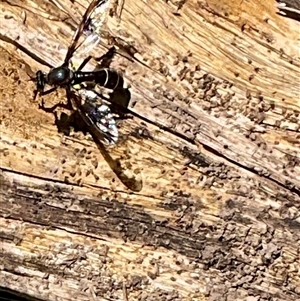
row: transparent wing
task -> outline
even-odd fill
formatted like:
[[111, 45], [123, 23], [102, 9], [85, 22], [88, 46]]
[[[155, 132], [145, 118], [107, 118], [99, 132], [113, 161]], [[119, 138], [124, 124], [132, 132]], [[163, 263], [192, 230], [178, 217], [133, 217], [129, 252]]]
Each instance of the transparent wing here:
[[108, 106], [102, 102], [98, 95], [91, 90], [87, 90], [83, 88], [78, 90], [73, 90], [68, 93], [71, 93], [71, 100], [75, 106], [78, 112], [87, 126], [90, 132], [97, 137], [97, 139], [107, 144], [115, 144], [118, 140], [118, 129], [116, 124], [115, 117]]
[[[77, 91], [72, 90], [68, 90], [68, 94], [69, 98], [81, 117], [102, 155], [110, 167], [123, 184], [132, 191], [138, 192], [142, 190], [143, 184], [142, 179], [140, 174], [132, 170], [128, 167], [124, 168], [122, 163], [123, 163], [121, 158], [114, 159], [103, 144], [103, 142], [107, 144], [115, 144], [118, 139], [118, 131], [113, 114], [111, 112], [109, 107], [105, 104], [98, 101], [102, 101], [95, 97], [92, 91], [82, 89]], [[84, 103], [82, 103], [81, 97], [85, 96]]]
[[65, 56], [64, 65], [68, 65], [70, 60], [76, 51], [76, 53], [80, 53], [80, 57], [81, 56], [91, 51], [100, 41], [100, 35], [97, 33], [107, 18], [110, 5], [110, 0], [93, 0], [90, 4], [83, 16], [81, 21], [75, 32], [70, 45]]

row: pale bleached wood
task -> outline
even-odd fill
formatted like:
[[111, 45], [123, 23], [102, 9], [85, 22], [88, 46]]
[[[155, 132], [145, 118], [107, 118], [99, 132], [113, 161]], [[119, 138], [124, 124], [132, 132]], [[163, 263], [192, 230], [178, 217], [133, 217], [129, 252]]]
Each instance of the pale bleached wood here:
[[[173, 300], [247, 300], [246, 296], [290, 300], [299, 299], [299, 235], [296, 230], [299, 224], [299, 93], [299, 27], [296, 22], [276, 16], [273, 1], [257, 2], [208, 1], [208, 5], [188, 0], [175, 16], [176, 5], [162, 1], [125, 1], [121, 19], [109, 18], [106, 26], [112, 33], [133, 42], [139, 52], [136, 56], [151, 68], [118, 57], [112, 67], [122, 68], [126, 80], [130, 83], [135, 112], [165, 125], [183, 135], [184, 139], [146, 123], [151, 139], [131, 135], [112, 151], [114, 158], [120, 157], [143, 180], [143, 189], [137, 193], [130, 193], [114, 174], [91, 139], [77, 133], [69, 137], [59, 134], [51, 116], [39, 110], [37, 104], [31, 100], [34, 87], [25, 71], [48, 70], [4, 41], [1, 45], [23, 63], [15, 59], [1, 49], [1, 166], [3, 173], [1, 192], [1, 224], [4, 242], [1, 275], [1, 285], [50, 300], [92, 300], [93, 290], [97, 300], [126, 300], [122, 284], [126, 280], [128, 300], [157, 300], [159, 292], [166, 294], [174, 293]], [[53, 65], [60, 65], [74, 29], [89, 1], [72, 2], [60, 0], [62, 11], [47, 1], [24, 1], [21, 6], [12, 6], [18, 1], [1, 2], [1, 34], [17, 41]], [[123, 121], [120, 131], [125, 135], [144, 126], [139, 118]], [[86, 245], [96, 249], [109, 249], [108, 261], [100, 264], [99, 257], [87, 259], [95, 254]], [[65, 99], [63, 94], [54, 94], [44, 99], [50, 104]], [[212, 87], [206, 92], [203, 88], [204, 76], [208, 72], [216, 78], [207, 81]], [[74, 258], [65, 277], [66, 265], [57, 263], [60, 258]], [[86, 270], [93, 272], [98, 264], [101, 272], [91, 279], [86, 278]], [[106, 292], [101, 287], [104, 277], [112, 293]], [[94, 53], [103, 53], [103, 47], [99, 47]], [[189, 164], [192, 152], [195, 160]], [[54, 14], [55, 20], [46, 19]], [[146, 259], [140, 263], [139, 256]], [[46, 286], [37, 286], [42, 281]], [[56, 241], [54, 248], [49, 247]]]

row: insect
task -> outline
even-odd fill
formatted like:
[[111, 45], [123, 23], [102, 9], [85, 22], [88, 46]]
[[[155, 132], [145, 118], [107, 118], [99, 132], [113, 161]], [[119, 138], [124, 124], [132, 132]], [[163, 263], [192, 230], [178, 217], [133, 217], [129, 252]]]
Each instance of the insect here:
[[287, 1], [289, 0], [283, 1], [277, 0], [277, 2], [276, 7], [279, 9], [278, 14], [280, 14], [286, 17], [293, 19], [297, 21], [300, 21], [300, 5], [298, 1]]
[[[95, 10], [108, 2], [107, 0], [93, 0], [87, 9], [74, 35], [71, 43], [67, 51], [63, 64], [59, 67], [53, 68], [48, 73], [38, 70], [35, 77], [36, 85], [35, 97], [38, 95], [45, 95], [50, 93], [59, 87], [65, 87], [67, 91], [72, 86], [78, 85], [87, 82], [92, 82], [106, 88], [114, 90], [115, 88], [123, 86], [123, 79], [117, 71], [113, 69], [105, 68], [95, 71], [82, 71], [82, 70], [91, 58], [91, 56], [84, 60], [75, 72], [70, 67], [69, 69], [70, 60], [80, 44], [78, 45], [79, 39], [83, 32], [88, 32], [93, 31], [90, 17]], [[93, 38], [98, 35], [92, 33], [89, 37], [91, 41], [95, 40], [93, 44], [97, 44], [97, 39]], [[111, 48], [106, 55], [112, 56], [114, 53], [114, 48]], [[46, 85], [53, 86], [48, 91], [44, 91]]]
[[[40, 108], [48, 112], [52, 112], [58, 107], [63, 106], [78, 112], [86, 127], [91, 134], [99, 149], [111, 168], [123, 183], [132, 190], [139, 191], [143, 188], [141, 180], [137, 180], [133, 177], [128, 177], [125, 172], [121, 169], [120, 164], [117, 160], [113, 160], [102, 144], [115, 144], [118, 139], [118, 130], [115, 119], [116, 113], [112, 112], [112, 109], [118, 111], [118, 116], [124, 106], [124, 110], [129, 102], [127, 90], [123, 88], [124, 82], [123, 78], [116, 70], [108, 68], [97, 68], [92, 71], [81, 71], [92, 57], [88, 56], [75, 71], [69, 66], [74, 53], [83, 43], [79, 43], [80, 38], [84, 33], [87, 37], [83, 40], [90, 43], [89, 48], [95, 46], [99, 41], [99, 37], [94, 31], [95, 26], [100, 26], [91, 16], [97, 14], [102, 6], [108, 4], [109, 0], [93, 0], [85, 12], [68, 48], [63, 64], [58, 67], [51, 67], [50, 71], [47, 73], [40, 70], [36, 72], [36, 76], [32, 79], [36, 84], [36, 89], [34, 93], [34, 98], [48, 94], [59, 88], [65, 88], [68, 102], [66, 106], [61, 104], [57, 104], [51, 108], [45, 108], [43, 101]], [[94, 89], [97, 85], [110, 89], [114, 91], [119, 91], [118, 95], [125, 96], [125, 102], [117, 100], [111, 101], [109, 105], [102, 102], [100, 98], [106, 99]], [[111, 47], [106, 54], [96, 60], [99, 61], [105, 60], [109, 62], [115, 53], [115, 48]], [[50, 86], [49, 90], [45, 90], [46, 86]]]

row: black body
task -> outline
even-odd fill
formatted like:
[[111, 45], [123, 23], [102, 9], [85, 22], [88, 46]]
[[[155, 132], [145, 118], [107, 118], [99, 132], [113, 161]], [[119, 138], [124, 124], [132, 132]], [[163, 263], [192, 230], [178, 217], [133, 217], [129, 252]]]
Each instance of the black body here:
[[[108, 4], [109, 0], [89, 0], [91, 1], [74, 35], [71, 43], [67, 51], [64, 61], [61, 66], [55, 67], [48, 64], [46, 66], [51, 68], [48, 74], [38, 70], [35, 78], [31, 78], [36, 82], [35, 98], [38, 94], [45, 95], [50, 93], [59, 87], [65, 88], [67, 99], [67, 103], [58, 103], [50, 108], [44, 106], [43, 100], [39, 107], [45, 111], [53, 113], [55, 117], [56, 124], [64, 126], [66, 119], [59, 120], [56, 110], [59, 107], [74, 111], [74, 115], [79, 116], [86, 130], [89, 131], [106, 161], [117, 176], [125, 186], [134, 191], [139, 192], [143, 188], [142, 180], [135, 177], [136, 171], [129, 174], [129, 177], [120, 164], [120, 158], [115, 160], [107, 151], [102, 142], [111, 145], [117, 143], [119, 137], [117, 124], [115, 118], [125, 118], [130, 98], [130, 93], [128, 89], [123, 87], [124, 83], [123, 77], [115, 70], [109, 68], [110, 63], [116, 51], [112, 46], [105, 55], [94, 59], [100, 63], [94, 71], [81, 71], [92, 57], [88, 56], [75, 71], [69, 67], [70, 61], [74, 53], [84, 42], [79, 42], [82, 33], [86, 32], [88, 36], [94, 33], [93, 26], [98, 23], [93, 24], [92, 14], [104, 4]], [[96, 84], [103, 87], [113, 90], [109, 95], [109, 99], [95, 89]], [[46, 84], [52, 88], [45, 91]], [[90, 38], [88, 41], [98, 40]], [[88, 85], [81, 85], [86, 82]], [[73, 87], [77, 85], [81, 87]], [[105, 104], [102, 100], [106, 100]], [[61, 118], [64, 112], [60, 115]]]
[[124, 83], [123, 79], [118, 73], [118, 72], [112, 69], [105, 69], [107, 68], [98, 71], [88, 72], [86, 72], [78, 71], [74, 73], [74, 76], [72, 84], [73, 85], [79, 84], [83, 82], [92, 82], [106, 88], [114, 90], [118, 88], [118, 87], [122, 88]]
[[73, 71], [67, 67], [63, 66], [51, 69], [49, 73], [47, 74], [39, 70], [36, 74], [37, 92], [43, 93], [46, 84], [53, 87], [64, 87], [76, 85], [80, 84], [84, 82], [91, 82], [93, 83], [109, 89], [115, 89], [118, 87], [123, 87], [124, 82], [122, 77], [118, 73], [118, 72], [112, 69], [107, 69], [107, 68], [96, 71], [85, 72], [83, 71]]
[[[70, 60], [76, 50], [80, 47], [81, 43], [79, 43], [80, 37], [84, 32], [88, 35], [93, 34], [94, 30], [92, 24], [91, 17], [94, 12], [104, 4], [107, 3], [107, 0], [92, 0], [83, 17], [74, 35], [71, 43], [68, 49], [63, 63], [60, 67], [52, 68], [48, 74], [39, 70], [36, 74], [35, 80], [37, 85], [36, 88], [36, 95], [40, 94], [44, 95], [50, 93], [59, 87], [63, 87], [70, 91], [71, 86], [72, 86], [88, 82], [113, 90], [123, 86], [124, 82], [122, 76], [115, 70], [108, 68], [99, 68], [94, 71], [81, 71], [83, 68], [91, 58], [91, 56], [84, 60], [80, 67], [75, 71], [69, 68]], [[96, 60], [100, 61], [104, 58], [111, 60], [115, 52], [115, 48], [111, 46], [111, 49], [104, 55]], [[53, 86], [48, 91], [43, 91], [46, 85]]]

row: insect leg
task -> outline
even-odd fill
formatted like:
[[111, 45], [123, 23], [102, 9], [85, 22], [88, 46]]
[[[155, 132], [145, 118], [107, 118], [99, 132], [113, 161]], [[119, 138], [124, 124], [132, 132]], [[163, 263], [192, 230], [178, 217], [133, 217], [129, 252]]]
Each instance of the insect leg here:
[[43, 99], [39, 105], [39, 109], [40, 109], [48, 113], [52, 113], [58, 108], [63, 108], [68, 110], [72, 110], [72, 106], [70, 109], [70, 105], [67, 103], [68, 104], [62, 103], [60, 102], [56, 104], [51, 107], [46, 107], [44, 101]]
[[[60, 102], [51, 107], [45, 107], [45, 104], [43, 99], [39, 105], [39, 109], [41, 109], [46, 112], [51, 113], [52, 113], [58, 108], [63, 108], [67, 110], [73, 110], [73, 106], [71, 101], [69, 93], [70, 94], [68, 89], [66, 89], [67, 101], [67, 103], [64, 103]], [[50, 89], [47, 91], [41, 93], [44, 93], [48, 94], [50, 93], [49, 91], [54, 89]], [[43, 95], [45, 94], [41, 94]]]
[[[103, 69], [103, 65], [105, 65], [107, 68], [110, 64], [112, 59], [116, 52], [116, 50], [114, 46], [112, 46], [106, 53], [98, 58], [95, 58], [95, 59]], [[78, 68], [77, 71], [81, 71], [86, 65], [93, 57], [90, 55], [86, 58], [85, 58]], [[101, 62], [104, 61], [105, 63]]]
[[86, 58], [85, 58], [78, 68], [77, 71], [79, 71], [83, 69], [87, 63], [91, 60], [92, 56], [90, 55]]
[[37, 96], [38, 95], [43, 96], [51, 93], [58, 88], [54, 87], [46, 91], [39, 91], [38, 89], [34, 90], [34, 94], [33, 99], [36, 100]]
[[51, 88], [46, 91], [39, 92], [40, 97], [41, 96], [44, 96], [50, 94], [51, 93], [57, 89], [57, 87], [52, 87], [54, 88]]
[[95, 69], [102, 68], [109, 68], [110, 65], [114, 56], [116, 53], [116, 49], [113, 45], [112, 47], [110, 47], [106, 53], [99, 57], [94, 59], [97, 61], [97, 62], [99, 66]]

